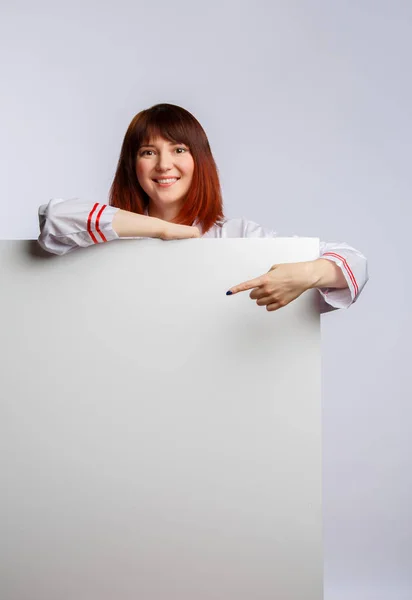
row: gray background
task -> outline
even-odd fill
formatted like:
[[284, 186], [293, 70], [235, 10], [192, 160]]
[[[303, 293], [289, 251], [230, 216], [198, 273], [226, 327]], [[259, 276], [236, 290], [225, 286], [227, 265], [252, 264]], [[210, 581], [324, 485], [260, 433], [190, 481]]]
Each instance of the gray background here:
[[323, 317], [324, 521], [326, 600], [396, 600], [412, 597], [411, 379], [410, 358], [411, 319], [407, 300], [411, 298], [410, 270], [411, 96], [412, 5], [407, 1], [307, 2], [125, 2], [30, 3], [26, 0], [1, 8], [0, 31], [2, 66], [0, 173], [2, 185], [0, 237], [5, 239], [37, 237], [37, 206], [50, 198], [79, 196], [104, 203], [112, 179], [124, 134], [132, 117], [140, 110], [160, 101], [180, 104], [195, 114], [206, 130], [220, 170], [227, 216], [243, 216], [285, 234], [314, 235], [326, 240], [344, 240], [362, 250], [369, 258], [371, 279], [358, 304], [347, 311], [329, 313]]

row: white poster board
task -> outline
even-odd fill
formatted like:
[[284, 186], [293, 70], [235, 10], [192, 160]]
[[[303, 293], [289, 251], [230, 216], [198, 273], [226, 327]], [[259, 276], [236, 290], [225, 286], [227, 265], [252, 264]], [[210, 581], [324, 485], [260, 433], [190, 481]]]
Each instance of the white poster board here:
[[315, 259], [320, 255], [318, 239], [202, 239], [190, 240], [119, 240], [57, 257], [34, 250], [36, 242], [10, 241], [0, 243], [1, 318], [0, 457], [2, 490], [0, 504], [0, 599], [5, 600], [322, 600], [320, 325], [316, 291], [308, 292], [283, 309], [271, 313], [249, 298], [250, 291], [226, 297], [228, 288], [267, 272], [273, 264]]

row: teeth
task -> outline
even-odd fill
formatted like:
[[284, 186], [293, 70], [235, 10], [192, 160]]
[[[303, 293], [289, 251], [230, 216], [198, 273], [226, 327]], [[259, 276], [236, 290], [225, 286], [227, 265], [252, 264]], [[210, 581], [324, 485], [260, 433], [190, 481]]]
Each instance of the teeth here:
[[170, 183], [177, 181], [177, 178], [173, 178], [169, 179], [161, 179], [155, 180], [159, 183], [165, 184]]

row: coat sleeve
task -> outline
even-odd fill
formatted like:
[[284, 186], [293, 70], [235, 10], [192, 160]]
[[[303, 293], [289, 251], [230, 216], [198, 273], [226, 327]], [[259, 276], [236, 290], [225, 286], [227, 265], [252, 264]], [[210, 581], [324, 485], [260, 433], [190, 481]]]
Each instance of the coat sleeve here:
[[120, 238], [112, 227], [113, 216], [119, 209], [106, 204], [92, 203], [76, 198], [67, 199], [53, 198], [46, 204], [40, 206], [38, 211], [40, 234], [37, 241], [43, 249], [54, 254], [63, 255], [79, 247], [84, 247]]
[[[342, 271], [348, 285], [348, 288], [338, 289], [322, 288], [318, 289], [320, 296], [320, 312], [323, 313], [342, 308], [349, 308], [358, 298], [369, 278], [368, 273], [368, 265], [367, 260], [362, 253], [344, 242], [324, 242], [320, 241], [320, 257], [335, 262]], [[241, 220], [239, 228], [239, 235], [242, 237], [276, 237], [279, 235], [275, 231], [261, 226], [251, 221]]]

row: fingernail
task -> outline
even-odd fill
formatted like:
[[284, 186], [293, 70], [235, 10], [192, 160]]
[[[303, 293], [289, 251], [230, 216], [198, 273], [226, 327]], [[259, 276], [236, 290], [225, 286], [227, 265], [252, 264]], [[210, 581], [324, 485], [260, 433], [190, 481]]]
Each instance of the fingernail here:
[[231, 295], [234, 293], [232, 291], [228, 291], [227, 290], [226, 295]]

